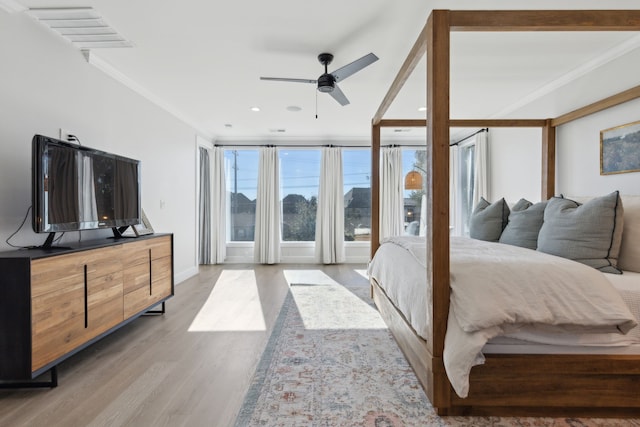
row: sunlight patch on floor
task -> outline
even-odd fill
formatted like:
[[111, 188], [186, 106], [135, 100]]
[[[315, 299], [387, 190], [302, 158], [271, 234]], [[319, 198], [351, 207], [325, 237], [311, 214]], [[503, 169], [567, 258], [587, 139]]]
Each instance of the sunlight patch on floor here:
[[191, 324], [188, 330], [192, 332], [249, 331], [266, 331], [266, 325], [264, 317], [255, 274], [253, 270], [224, 270], [219, 277], [208, 298]]
[[365, 278], [365, 279], [369, 280], [369, 276], [366, 269], [355, 269], [354, 271], [358, 274]]
[[305, 328], [309, 330], [318, 329], [386, 329], [386, 326], [376, 309], [368, 304], [348, 289], [341, 285], [319, 270], [284, 270], [285, 277], [289, 283], [292, 294], [303, 321]]
[[283, 270], [283, 273], [289, 286], [297, 284], [320, 284], [341, 285], [321, 270], [314, 269], [312, 270], [296, 269], [294, 270]]

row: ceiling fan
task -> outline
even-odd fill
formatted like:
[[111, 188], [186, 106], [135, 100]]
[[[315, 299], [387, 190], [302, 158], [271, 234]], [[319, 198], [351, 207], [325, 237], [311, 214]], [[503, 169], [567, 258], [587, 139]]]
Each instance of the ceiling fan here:
[[305, 83], [310, 83], [317, 84], [318, 91], [328, 93], [339, 103], [344, 106], [350, 103], [347, 98], [337, 84], [339, 82], [343, 80], [366, 67], [379, 59], [375, 54], [370, 53], [330, 73], [328, 72], [327, 67], [333, 60], [333, 55], [329, 53], [321, 53], [318, 57], [319, 62], [325, 67], [325, 71], [317, 80], [288, 78], [264, 77], [260, 77], [261, 80], [278, 81]]

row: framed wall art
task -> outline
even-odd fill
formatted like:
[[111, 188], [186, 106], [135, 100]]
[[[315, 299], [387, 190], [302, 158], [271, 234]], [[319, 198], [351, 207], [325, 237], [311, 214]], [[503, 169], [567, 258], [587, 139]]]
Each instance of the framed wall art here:
[[600, 174], [604, 175], [634, 172], [640, 172], [640, 121], [635, 122], [600, 131]]

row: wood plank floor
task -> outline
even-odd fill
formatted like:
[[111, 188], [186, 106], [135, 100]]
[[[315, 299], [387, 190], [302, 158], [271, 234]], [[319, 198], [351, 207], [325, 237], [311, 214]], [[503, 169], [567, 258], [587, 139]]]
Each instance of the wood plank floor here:
[[58, 365], [59, 387], [52, 389], [0, 390], [0, 426], [227, 426], [233, 423], [288, 289], [287, 273], [291, 270], [311, 270], [322, 273], [343, 284], [367, 284], [362, 265], [321, 266], [317, 265], [229, 265], [201, 267], [198, 275], [176, 286], [174, 297], [166, 302], [166, 315], [142, 317]]

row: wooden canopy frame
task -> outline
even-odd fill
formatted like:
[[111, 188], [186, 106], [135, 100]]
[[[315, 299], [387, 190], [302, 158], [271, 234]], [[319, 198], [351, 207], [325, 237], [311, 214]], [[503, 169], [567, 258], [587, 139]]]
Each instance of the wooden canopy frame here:
[[[542, 171], [541, 195], [544, 200], [555, 194], [555, 168], [556, 126], [640, 97], [640, 85], [628, 90], [553, 119], [519, 120], [451, 119], [449, 110], [450, 76], [450, 32], [459, 31], [640, 31], [640, 10], [559, 11], [549, 10], [525, 11], [465, 11], [433, 10], [430, 16], [372, 120], [372, 210], [371, 257], [379, 246], [380, 131], [383, 126], [426, 126], [427, 210], [427, 313], [431, 313], [427, 340], [419, 338], [373, 280], [372, 291], [377, 306], [420, 381], [437, 412], [442, 415], [466, 414], [523, 415], [586, 415], [621, 416], [640, 415], [640, 356], [590, 355], [537, 355], [487, 354], [485, 364], [472, 368], [469, 397], [462, 399], [455, 394], [445, 373], [442, 359], [449, 307], [450, 276], [449, 241], [449, 155], [450, 127], [538, 127], [542, 129]], [[425, 52], [427, 56], [427, 120], [384, 120], [383, 116]]]

